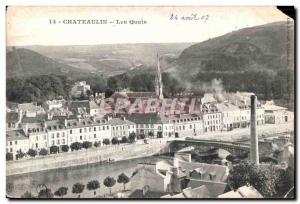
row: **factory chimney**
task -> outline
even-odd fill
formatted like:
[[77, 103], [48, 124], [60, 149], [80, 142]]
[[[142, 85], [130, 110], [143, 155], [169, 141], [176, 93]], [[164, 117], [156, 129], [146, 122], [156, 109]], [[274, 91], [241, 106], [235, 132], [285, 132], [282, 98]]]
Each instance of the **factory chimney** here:
[[251, 95], [251, 125], [250, 134], [251, 139], [250, 150], [250, 160], [251, 162], [256, 164], [257, 166], [259, 163], [259, 155], [258, 144], [257, 127], [257, 119], [256, 115], [257, 101], [257, 96], [253, 95]]

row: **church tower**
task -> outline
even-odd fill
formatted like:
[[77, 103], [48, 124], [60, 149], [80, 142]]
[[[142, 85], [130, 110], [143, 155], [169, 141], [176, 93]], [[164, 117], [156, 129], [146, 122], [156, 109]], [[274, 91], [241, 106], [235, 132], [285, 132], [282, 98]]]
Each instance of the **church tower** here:
[[162, 77], [160, 67], [160, 63], [159, 59], [160, 61], [158, 54], [157, 55], [157, 67], [155, 81], [155, 89], [156, 95], [157, 95], [159, 99], [163, 99], [163, 90]]

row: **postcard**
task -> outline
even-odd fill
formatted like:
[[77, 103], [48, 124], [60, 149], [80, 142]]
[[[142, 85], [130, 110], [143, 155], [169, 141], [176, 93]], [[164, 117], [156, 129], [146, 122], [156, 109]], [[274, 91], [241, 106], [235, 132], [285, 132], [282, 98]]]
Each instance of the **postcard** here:
[[7, 6], [6, 13], [6, 198], [11, 199], [108, 199], [174, 200], [209, 199], [219, 200], [232, 199], [295, 199], [295, 127], [294, 122], [295, 98], [295, 11], [294, 7], [259, 6], [189, 6]]

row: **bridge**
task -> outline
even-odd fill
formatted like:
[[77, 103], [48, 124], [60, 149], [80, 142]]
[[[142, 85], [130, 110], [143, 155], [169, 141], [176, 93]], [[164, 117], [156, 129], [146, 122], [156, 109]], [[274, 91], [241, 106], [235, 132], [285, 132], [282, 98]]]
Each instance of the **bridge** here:
[[250, 146], [247, 144], [236, 142], [232, 142], [213, 140], [206, 140], [191, 138], [188, 137], [184, 139], [186, 140], [174, 140], [170, 145], [170, 151], [173, 152], [177, 152], [182, 149], [185, 148], [189, 147], [193, 147], [196, 149], [201, 152], [205, 152], [214, 149], [218, 148], [226, 150], [232, 154], [238, 156], [244, 155], [250, 152]]

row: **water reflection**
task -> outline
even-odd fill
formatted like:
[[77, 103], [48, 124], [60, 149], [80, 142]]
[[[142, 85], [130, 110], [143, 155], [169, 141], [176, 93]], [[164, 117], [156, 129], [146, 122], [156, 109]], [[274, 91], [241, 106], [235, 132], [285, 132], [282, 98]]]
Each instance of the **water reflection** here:
[[[72, 194], [72, 187], [76, 182], [80, 182], [85, 185], [91, 180], [97, 179], [100, 183], [100, 188], [97, 192], [97, 195], [109, 194], [109, 189], [103, 185], [103, 180], [108, 176], [114, 177], [116, 180], [119, 174], [124, 173], [129, 177], [130, 177], [136, 168], [138, 163], [143, 162], [156, 162], [162, 160], [166, 160], [166, 158], [156, 157], [148, 157], [146, 158], [142, 158], [116, 162], [112, 164], [98, 164], [86, 165], [46, 171], [38, 172], [27, 174], [12, 176], [7, 177], [7, 195], [10, 197], [20, 197], [27, 191], [36, 194], [36, 186], [39, 184], [45, 184], [51, 189], [53, 194], [59, 187], [65, 186], [69, 188], [68, 193], [65, 197], [77, 197], [77, 194]], [[89, 191], [85, 188], [84, 192], [81, 194], [81, 198], [88, 197], [94, 197], [93, 191]], [[123, 189], [123, 185], [117, 183], [112, 189], [113, 192], [115, 192]]]

